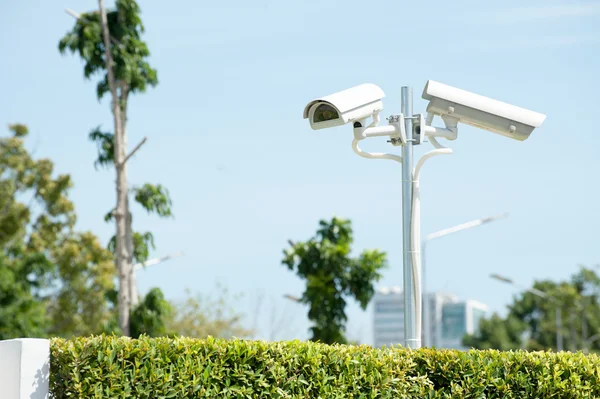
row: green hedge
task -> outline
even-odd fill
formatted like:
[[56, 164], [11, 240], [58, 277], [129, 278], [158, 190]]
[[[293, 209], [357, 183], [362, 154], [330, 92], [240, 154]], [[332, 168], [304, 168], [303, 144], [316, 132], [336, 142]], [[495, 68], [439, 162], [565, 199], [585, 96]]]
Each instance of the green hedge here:
[[599, 356], [567, 353], [475, 351], [466, 352], [426, 349], [414, 351], [402, 349], [374, 349], [367, 346], [331, 346], [307, 342], [270, 343], [257, 341], [207, 339], [199, 340], [184, 338], [130, 339], [105, 336], [70, 340], [53, 339], [51, 343], [51, 397], [56, 399], [71, 398], [297, 398], [579, 398], [600, 398], [600, 360]]

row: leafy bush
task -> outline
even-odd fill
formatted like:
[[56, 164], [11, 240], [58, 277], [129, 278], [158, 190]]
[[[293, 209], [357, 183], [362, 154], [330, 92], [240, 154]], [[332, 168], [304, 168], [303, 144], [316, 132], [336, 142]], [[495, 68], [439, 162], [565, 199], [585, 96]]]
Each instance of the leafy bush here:
[[595, 355], [564, 353], [476, 351], [464, 352], [426, 349], [414, 351], [399, 348], [375, 349], [365, 346], [328, 345], [299, 341], [271, 343], [258, 341], [176, 338], [147, 338], [133, 339], [102, 336], [69, 340], [53, 339], [51, 345], [51, 395], [56, 399], [73, 398], [328, 398], [600, 398], [600, 359]]

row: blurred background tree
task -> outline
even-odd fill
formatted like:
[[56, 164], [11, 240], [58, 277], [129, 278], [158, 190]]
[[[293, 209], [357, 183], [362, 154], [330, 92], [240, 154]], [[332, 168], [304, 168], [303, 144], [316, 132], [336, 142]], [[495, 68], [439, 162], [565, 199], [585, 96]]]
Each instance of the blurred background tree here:
[[166, 323], [167, 329], [170, 334], [196, 338], [204, 338], [208, 336], [223, 338], [248, 338], [252, 336], [254, 331], [243, 326], [243, 315], [237, 312], [231, 304], [232, 300], [229, 295], [227, 289], [218, 285], [219, 293], [215, 299], [201, 295], [192, 296], [189, 290], [186, 291], [187, 298], [183, 301], [179, 302], [172, 302], [172, 308], [174, 309]]
[[169, 334], [168, 328], [165, 321], [170, 317], [173, 310], [171, 304], [165, 299], [161, 290], [157, 288], [152, 288], [146, 295], [141, 303], [136, 307], [131, 316], [131, 337], [138, 337], [143, 334], [153, 337], [165, 336]]
[[74, 205], [67, 197], [72, 184], [69, 174], [54, 175], [54, 165], [50, 159], [34, 159], [25, 147], [24, 140], [28, 134], [28, 129], [24, 124], [9, 125], [10, 136], [0, 138], [0, 339], [52, 335], [64, 336], [97, 333], [103, 330], [111, 318], [111, 308], [105, 297], [114, 287], [114, 265], [111, 253], [102, 247], [97, 237], [90, 232], [75, 232], [76, 213]]
[[[20, 337], [77, 336], [105, 333], [121, 333], [118, 323], [116, 303], [116, 271], [113, 255], [92, 232], [78, 232], [75, 228], [76, 217], [75, 206], [67, 196], [73, 182], [68, 174], [55, 175], [53, 162], [48, 159], [34, 159], [24, 144], [29, 132], [25, 125], [9, 125], [9, 135], [0, 139], [0, 340]], [[249, 337], [253, 331], [242, 326], [242, 315], [234, 311], [226, 290], [222, 289], [217, 299], [190, 296], [183, 302], [169, 303], [158, 288], [153, 288], [132, 311], [131, 336], [146, 334], [152, 336], [176, 334], [198, 337], [214, 336], [219, 337]], [[165, 213], [164, 204], [154, 202], [151, 206]]]
[[329, 221], [321, 220], [316, 235], [305, 242], [290, 242], [290, 248], [284, 251], [282, 263], [306, 281], [306, 288], [299, 301], [309, 305], [308, 317], [312, 324], [312, 340], [330, 344], [347, 342], [344, 332], [347, 320], [345, 310], [347, 297], [355, 299], [364, 311], [375, 292], [374, 283], [381, 278], [381, 270], [387, 266], [386, 254], [377, 250], [365, 250], [356, 258], [350, 256], [353, 234], [350, 221], [334, 217]]
[[488, 319], [482, 320], [477, 334], [464, 337], [463, 344], [478, 349], [490, 349], [508, 350], [521, 348], [529, 350], [545, 350], [557, 348], [556, 306], [559, 306], [562, 317], [562, 333], [565, 349], [569, 350], [600, 351], [600, 336], [595, 335], [600, 331], [600, 278], [594, 269], [581, 267], [580, 271], [572, 276], [569, 281], [555, 282], [547, 280], [536, 281], [532, 287], [545, 293], [546, 299], [527, 291], [517, 296], [509, 307], [507, 316], [503, 318], [495, 314]]
[[[147, 45], [141, 38], [144, 31], [140, 8], [136, 0], [116, 0], [114, 9], [104, 12], [103, 3], [99, 2], [100, 10], [77, 15], [75, 26], [60, 40], [58, 48], [61, 53], [69, 51], [80, 56], [84, 62], [84, 76], [89, 79], [97, 75], [101, 76], [96, 86], [96, 94], [99, 100], [107, 93], [112, 95], [115, 132], [102, 132], [100, 125], [89, 133], [89, 138], [98, 145], [98, 158], [93, 164], [97, 167], [114, 167], [117, 175], [117, 204], [106, 216], [105, 221], [116, 221], [117, 233], [110, 241], [109, 248], [115, 255], [119, 279], [118, 306], [120, 310], [119, 327], [127, 336], [130, 332], [129, 314], [138, 306], [139, 300], [134, 264], [146, 261], [154, 244], [154, 238], [151, 232], [139, 233], [132, 229], [133, 218], [130, 210], [129, 193], [148, 213], [155, 213], [162, 217], [172, 217], [170, 193], [162, 186], [148, 183], [130, 190], [127, 178], [127, 160], [145, 143], [146, 137], [127, 156], [127, 119], [130, 94], [141, 93], [158, 84], [157, 71], [149, 65], [147, 60], [150, 55]], [[107, 68], [108, 61], [112, 61], [111, 68]]]

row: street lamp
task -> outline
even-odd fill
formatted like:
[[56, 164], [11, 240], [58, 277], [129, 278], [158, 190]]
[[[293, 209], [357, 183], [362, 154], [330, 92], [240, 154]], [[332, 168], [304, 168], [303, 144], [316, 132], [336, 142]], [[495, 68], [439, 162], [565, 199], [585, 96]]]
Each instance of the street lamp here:
[[598, 333], [584, 340], [583, 351], [583, 352], [587, 354], [589, 351], [589, 349], [594, 342], [600, 339], [600, 333]]
[[429, 320], [429, 307], [427, 302], [426, 277], [426, 253], [427, 243], [432, 240], [454, 233], [479, 226], [507, 217], [508, 213], [501, 214], [478, 219], [449, 228], [432, 233], [426, 236], [421, 245], [421, 263], [422, 285], [422, 289], [425, 299], [425, 304], [423, 310], [423, 328], [424, 332], [423, 337], [423, 346], [429, 346], [431, 343]]
[[557, 351], [562, 351], [563, 349], [562, 322], [561, 311], [559, 302], [553, 297], [540, 290], [533, 288], [526, 288], [516, 283], [512, 279], [496, 274], [491, 274], [490, 277], [501, 282], [512, 285], [520, 289], [524, 290], [544, 299], [551, 301], [552, 303], [556, 305], [556, 329]]
[[[419, 182], [421, 169], [425, 161], [437, 155], [451, 154], [452, 150], [441, 145], [437, 138], [452, 140], [458, 139], [458, 122], [521, 141], [527, 139], [533, 131], [543, 123], [545, 115], [508, 104], [429, 80], [426, 84], [421, 97], [428, 101], [426, 114], [413, 114], [413, 97], [411, 87], [401, 87], [401, 113], [388, 117], [388, 126], [379, 126], [385, 93], [378, 86], [371, 84], [364, 84], [311, 101], [304, 108], [303, 117], [308, 120], [313, 131], [352, 123], [354, 136], [352, 147], [357, 155], [370, 159], [387, 159], [402, 163], [402, 198], [404, 325], [405, 346], [418, 349], [421, 345], [421, 307], [422, 303], [420, 257], [420, 195]], [[402, 155], [382, 153], [371, 153], [361, 150], [358, 142], [370, 137], [387, 137], [392, 145], [402, 147]], [[427, 138], [434, 148], [422, 156], [413, 168], [413, 146], [425, 142]], [[432, 123], [435, 116], [441, 117], [445, 127], [433, 127]]]
[[175, 258], [183, 256], [183, 252], [176, 252], [178, 253], [169, 254], [165, 256], [158, 258], [151, 259], [144, 262], [140, 263], [134, 265], [134, 270], [137, 271], [144, 269], [150, 266], [165, 262], [166, 261]]
[[136, 272], [149, 266], [155, 265], [174, 258], [178, 257], [183, 256], [183, 253], [179, 252], [177, 253], [170, 254], [163, 257], [151, 259], [144, 262], [133, 265], [134, 272], [131, 276], [132, 281], [131, 282], [133, 291], [131, 297], [131, 306], [133, 307], [137, 306], [139, 302], [136, 277]]

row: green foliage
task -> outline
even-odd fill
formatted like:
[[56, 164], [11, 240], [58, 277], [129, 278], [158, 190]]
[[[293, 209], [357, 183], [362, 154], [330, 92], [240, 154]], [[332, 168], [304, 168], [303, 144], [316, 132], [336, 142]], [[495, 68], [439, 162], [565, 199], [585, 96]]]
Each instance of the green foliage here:
[[556, 349], [556, 308], [559, 307], [562, 315], [563, 328], [561, 332], [564, 338], [565, 349], [575, 351], [580, 349], [600, 351], [600, 339], [590, 343], [586, 342], [590, 336], [600, 330], [600, 278], [593, 269], [582, 267], [579, 272], [571, 277], [570, 281], [556, 282], [546, 280], [534, 282], [533, 288], [546, 293], [550, 299], [544, 299], [530, 292], [525, 292], [515, 298], [509, 309], [508, 315], [504, 318], [494, 314], [489, 320], [482, 320], [477, 334], [473, 336], [466, 336], [463, 341], [465, 345], [479, 349], [492, 349], [507, 350], [521, 348], [531, 350], [541, 350]]
[[306, 288], [300, 301], [310, 305], [308, 317], [314, 324], [312, 328], [312, 339], [326, 343], [345, 343], [346, 339], [343, 332], [347, 318], [345, 311], [346, 301], [345, 297], [351, 297], [357, 300], [364, 310], [374, 294], [374, 283], [381, 278], [380, 272], [387, 264], [385, 253], [375, 250], [365, 250], [357, 259], [350, 256], [353, 239], [350, 221], [334, 218], [329, 222], [322, 220], [317, 235], [306, 242], [290, 243], [292, 247], [285, 251], [282, 263], [306, 281]]
[[107, 300], [107, 294], [114, 289], [114, 279], [116, 272], [112, 254], [103, 247], [98, 238], [89, 232], [74, 234], [64, 240], [54, 252], [53, 260], [61, 277], [61, 284], [66, 286], [54, 294], [48, 308], [48, 313], [54, 322], [48, 332], [53, 336], [64, 336], [97, 334], [105, 330], [113, 315], [113, 308]]
[[230, 299], [226, 289], [219, 287], [221, 291], [217, 299], [213, 299], [199, 295], [194, 297], [187, 291], [187, 299], [182, 302], [178, 302], [171, 304], [174, 310], [171, 314], [167, 322], [167, 328], [172, 334], [194, 338], [205, 338], [209, 336], [221, 338], [245, 338], [251, 336], [253, 332], [243, 327], [242, 322], [242, 315], [236, 312], [230, 303]]
[[143, 334], [153, 337], [163, 336], [167, 335], [167, 329], [165, 323], [166, 318], [171, 314], [172, 310], [171, 306], [159, 288], [152, 288], [141, 303], [133, 311], [131, 315], [131, 337], [138, 337]]
[[133, 188], [132, 190], [135, 194], [135, 200], [150, 213], [154, 212], [162, 217], [167, 217], [172, 216], [171, 206], [172, 202], [170, 198], [168, 190], [160, 184], [154, 185], [147, 183], [142, 186]]
[[435, 390], [422, 397], [431, 398], [583, 398], [596, 398], [600, 393], [600, 358], [595, 355], [585, 355], [581, 353], [572, 353], [526, 352], [522, 351], [502, 352], [493, 350], [483, 351], [472, 350], [468, 352], [452, 351], [444, 351], [427, 349], [411, 352], [412, 357], [416, 364], [416, 370], [419, 375], [426, 375]]
[[482, 319], [479, 325], [478, 332], [476, 336], [467, 335], [463, 340], [463, 344], [467, 347], [481, 349], [495, 349], [504, 351], [520, 349], [522, 346], [521, 340], [526, 327], [524, 323], [512, 315], [504, 319], [494, 313], [489, 319]]
[[27, 126], [22, 124], [11, 124], [13, 125], [9, 125], [9, 130], [13, 133], [15, 137], [23, 137], [27, 135], [29, 131]]
[[114, 267], [111, 254], [99, 244], [98, 238], [88, 232], [81, 233], [74, 231], [76, 216], [73, 203], [68, 199], [68, 191], [72, 185], [69, 175], [53, 175], [54, 164], [48, 159], [34, 160], [23, 145], [29, 129], [24, 125], [16, 124], [8, 126], [12, 135], [0, 138], [0, 339], [51, 335], [68, 336], [75, 334], [92, 334], [104, 331], [104, 325], [110, 318], [110, 307], [105, 300], [106, 293], [113, 288]]
[[[133, 258], [136, 263], [142, 263], [148, 260], [149, 256], [150, 250], [155, 248], [154, 237], [151, 232], [142, 233], [134, 232], [133, 235], [133, 245], [134, 249], [133, 254]], [[114, 254], [116, 250], [116, 238], [114, 235], [110, 240], [108, 246], [108, 250]]]
[[41, 337], [46, 336], [45, 330], [49, 321], [45, 313], [45, 305], [34, 292], [40, 286], [36, 280], [30, 280], [27, 276], [33, 275], [43, 278], [53, 267], [43, 255], [26, 255], [11, 259], [2, 254], [0, 258], [0, 340], [21, 337]]
[[[111, 41], [111, 51], [114, 63], [115, 78], [122, 90], [133, 93], [145, 91], [148, 85], [155, 86], [158, 82], [156, 70], [150, 67], [147, 60], [150, 54], [147, 45], [141, 38], [144, 29], [140, 16], [140, 8], [135, 0], [116, 0], [116, 10], [107, 11], [107, 17]], [[84, 13], [76, 23], [73, 29], [60, 40], [58, 48], [63, 55], [68, 49], [72, 53], [77, 53], [84, 61], [84, 77], [89, 78], [101, 72], [103, 76], [97, 85], [97, 95], [98, 99], [102, 98], [109, 90], [104, 57], [105, 49], [101, 29], [99, 12]]]
[[475, 351], [465, 352], [424, 349], [415, 351], [398, 348], [376, 349], [365, 346], [328, 345], [309, 342], [269, 342], [213, 339], [199, 340], [187, 338], [147, 338], [133, 339], [102, 336], [70, 340], [56, 339], [51, 340], [51, 358], [50, 393], [55, 399], [136, 397], [140, 399], [161, 398], [369, 398], [466, 398], [471, 399], [574, 398], [595, 398], [600, 396], [600, 360], [599, 356], [567, 353]]
[[98, 157], [94, 164], [95, 168], [102, 167], [106, 167], [114, 165], [115, 158], [114, 157], [114, 134], [109, 132], [103, 132], [100, 130], [100, 126], [98, 126], [89, 133], [89, 139], [97, 144], [98, 152]]
[[134, 254], [133, 252], [134, 260], [139, 263], [142, 263], [148, 260], [150, 251], [150, 248], [155, 249], [154, 237], [151, 232], [142, 233], [134, 232], [133, 234]]

